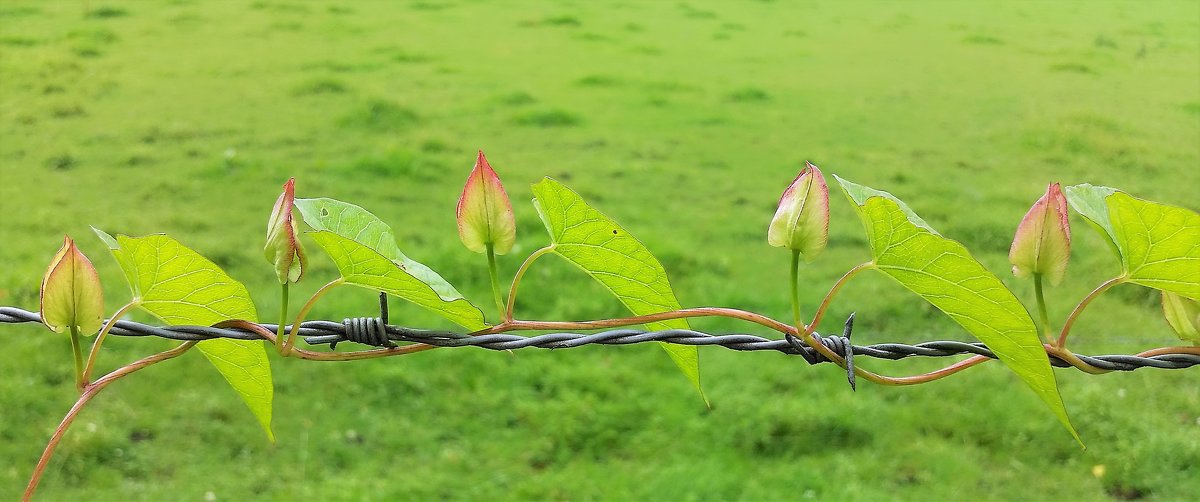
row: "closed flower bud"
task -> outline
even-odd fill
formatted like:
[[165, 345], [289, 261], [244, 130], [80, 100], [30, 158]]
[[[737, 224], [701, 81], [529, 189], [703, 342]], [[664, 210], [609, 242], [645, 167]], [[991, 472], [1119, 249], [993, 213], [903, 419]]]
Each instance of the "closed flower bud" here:
[[264, 248], [264, 254], [267, 261], [273, 264], [280, 284], [299, 281], [303, 274], [306, 266], [306, 258], [301, 244], [298, 238], [297, 224], [293, 217], [294, 197], [294, 178], [290, 178], [283, 186], [284, 190], [275, 203], [268, 223], [266, 244]]
[[65, 237], [63, 246], [57, 253], [49, 266], [42, 282], [40, 294], [40, 306], [42, 322], [53, 331], [61, 333], [72, 327], [77, 327], [80, 333], [87, 335], [96, 332], [103, 322], [104, 307], [102, 290], [97, 272], [89, 260], [78, 249], [69, 237]]
[[769, 244], [776, 247], [784, 247], [800, 252], [807, 262], [811, 262], [825, 247], [828, 239], [829, 207], [829, 198], [828, 187], [820, 169], [806, 161], [806, 165], [782, 195], [776, 212], [769, 226], [768, 235]]
[[1067, 202], [1058, 183], [1054, 183], [1048, 186], [1047, 191], [1032, 207], [1024, 217], [1018, 227], [1010, 250], [1009, 259], [1013, 266], [1013, 273], [1018, 277], [1025, 277], [1031, 274], [1043, 274], [1056, 286], [1064, 276], [1070, 253], [1070, 231], [1067, 208]]
[[468, 178], [458, 202], [456, 213], [459, 236], [463, 244], [472, 252], [485, 253], [489, 244], [496, 255], [503, 255], [510, 251], [515, 241], [515, 220], [511, 204], [498, 176], [488, 163], [483, 152], [479, 151], [476, 163]]

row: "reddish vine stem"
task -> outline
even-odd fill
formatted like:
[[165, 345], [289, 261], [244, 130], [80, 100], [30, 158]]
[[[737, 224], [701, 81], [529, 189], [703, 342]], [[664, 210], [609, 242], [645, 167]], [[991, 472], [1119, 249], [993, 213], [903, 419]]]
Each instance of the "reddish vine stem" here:
[[[293, 326], [297, 327], [296, 332], [303, 321], [304, 318], [313, 307], [317, 301], [335, 287], [344, 283], [345, 279], [340, 277], [327, 283], [317, 290], [303, 306], [298, 313], [294, 322]], [[288, 356], [293, 350], [294, 343], [296, 336], [294, 331], [287, 336], [286, 341], [282, 345], [276, 344], [280, 349], [281, 355]]]
[[1108, 373], [1112, 370], [1107, 370], [1096, 367], [1082, 360], [1071, 351], [1063, 347], [1059, 347], [1049, 344], [1043, 344], [1047, 353], [1053, 355], [1066, 362], [1087, 373], [1096, 375]]
[[783, 333], [796, 334], [796, 328], [760, 314], [732, 308], [714, 307], [700, 307], [621, 318], [585, 321], [550, 321], [528, 320], [509, 320], [497, 325], [471, 333], [472, 336], [501, 333], [516, 330], [546, 330], [599, 329], [634, 325], [675, 319], [716, 316], [733, 318], [755, 323]]
[[1200, 355], [1200, 346], [1175, 346], [1171, 347], [1164, 347], [1148, 350], [1137, 354], [1138, 357], [1150, 357], [1167, 354], [1173, 354], [1184, 353], [1196, 355]]
[[865, 262], [854, 267], [849, 270], [838, 279], [826, 294], [814, 315], [813, 321], [806, 326], [803, 338], [807, 338], [816, 328], [819, 324], [833, 299], [844, 285], [852, 278], [862, 271], [875, 266], [874, 262]]
[[90, 381], [90, 376], [95, 366], [99, 351], [104, 341], [115, 323], [131, 309], [139, 305], [136, 299], [123, 306], [114, 313], [98, 334], [94, 342], [82, 374], [82, 386], [86, 387]]
[[[568, 322], [511, 320], [492, 327], [472, 333], [473, 336], [501, 333], [516, 330], [557, 330], [610, 328], [683, 318], [716, 316], [733, 318], [755, 323], [785, 334], [800, 335], [800, 331], [795, 327], [763, 315], [738, 309], [718, 307], [702, 307], [645, 315], [601, 320]], [[918, 384], [940, 379], [989, 360], [982, 356], [976, 356], [928, 373], [906, 377], [889, 377], [860, 368], [855, 368], [856, 374], [873, 382], [884, 385], [900, 386]], [[830, 291], [817, 314], [817, 321], [840, 288], [849, 278], [873, 265], [865, 262], [846, 273]], [[843, 358], [813, 338], [804, 340], [816, 350], [836, 364], [846, 366]], [[810, 328], [815, 326], [815, 320]]]
[[[548, 330], [597, 329], [619, 327], [675, 319], [701, 317], [728, 317], [756, 323], [782, 333], [799, 336], [803, 333], [794, 327], [760, 314], [736, 309], [719, 307], [702, 307], [638, 316], [587, 321], [554, 321], [514, 320], [471, 333], [472, 336], [502, 333], [519, 330]], [[907, 386], [935, 381], [993, 359], [977, 355], [924, 374], [893, 378], [856, 367], [856, 374], [878, 384], [894, 386]], [[442, 347], [417, 343], [400, 347], [340, 353], [310, 351], [298, 348], [293, 350], [292, 356], [301, 359], [327, 361], [344, 361], [376, 358], [415, 353]], [[1068, 350], [1057, 348], [1050, 344], [1044, 344], [1046, 352], [1057, 357], [1083, 371], [1096, 374], [1109, 372], [1084, 362]], [[274, 334], [259, 325], [242, 320], [221, 322], [214, 327], [238, 328], [256, 332], [269, 341], [274, 341]], [[1139, 357], [1184, 353], [1200, 355], [1200, 347], [1176, 346], [1158, 348], [1138, 353]], [[844, 366], [844, 358], [817, 341], [810, 333], [810, 345], [815, 344], [814, 349], [836, 364]]]
[[[874, 264], [864, 263], [850, 270], [830, 289], [813, 320], [803, 331], [761, 314], [732, 308], [712, 307], [693, 308], [631, 317], [586, 321], [545, 321], [511, 320], [471, 334], [476, 335], [500, 333], [515, 330], [597, 329], [684, 318], [717, 316], [733, 318], [755, 323], [786, 334], [801, 335], [806, 343], [836, 364], [845, 367], [844, 359], [819, 342], [812, 333], [831, 300], [848, 279]], [[141, 359], [118, 369], [85, 386], [81, 395], [57, 427], [36, 466], [23, 497], [24, 502], [30, 500], [57, 446], [74, 420], [93, 397], [114, 381], [146, 367], [181, 355], [199, 342], [186, 342], [175, 348]], [[941, 379], [990, 360], [986, 357], [977, 355], [924, 374], [902, 377], [891, 377], [856, 368], [856, 374], [881, 385], [904, 386], [926, 383]], [[318, 352], [294, 348], [284, 355], [301, 359], [327, 361], [347, 361], [409, 354], [439, 348], [428, 344], [413, 344], [400, 347], [341, 353], [333, 352]], [[1067, 349], [1050, 344], [1044, 344], [1046, 352], [1090, 374], [1101, 374], [1109, 372], [1085, 363]], [[231, 320], [213, 325], [220, 328], [239, 328], [255, 332], [271, 343], [278, 341], [276, 335], [260, 325], [243, 320]], [[1170, 353], [1200, 354], [1200, 347], [1160, 347], [1139, 353], [1140, 358]], [[1080, 304], [1084, 305], [1106, 289], [1120, 282], [1120, 277], [1102, 284]], [[322, 288], [298, 318], [296, 326], [318, 296], [341, 282], [335, 280]], [[1072, 315], [1077, 316], [1081, 306]], [[289, 339], [298, 335], [291, 333]]]
[[940, 369], [923, 374], [905, 377], [890, 377], [879, 375], [885, 385], [902, 386], [920, 384], [934, 381], [954, 374], [971, 367], [992, 360], [984, 356], [976, 355]]
[[1108, 280], [1101, 284], [1091, 292], [1074, 308], [1065, 321], [1058, 339], [1054, 345], [1058, 348], [1064, 348], [1069, 333], [1074, 323], [1083, 310], [1102, 293], [1112, 287], [1125, 281], [1125, 276], [1123, 275]]
[[[859, 273], [874, 266], [874, 262], [865, 262], [850, 269], [838, 279], [826, 294], [814, 315], [813, 321], [804, 327], [803, 332], [799, 334], [799, 338], [812, 348], [836, 364], [844, 368], [847, 366], [843, 357], [821, 343], [813, 334], [835, 296], [848, 281]], [[919, 380], [923, 378], [937, 379], [931, 376], [943, 371], [949, 371], [948, 375], [970, 366], [969, 365], [956, 369], [963, 362], [960, 362], [937, 371], [911, 377], [889, 377], [875, 373], [860, 367], [854, 369], [856, 375], [878, 384], [887, 385], [910, 385], [907, 380], [914, 379]], [[911, 383], [920, 383], [920, 381], [915, 381]], [[970, 364], [977, 364], [981, 361]]]
[[67, 413], [54, 432], [42, 454], [35, 468], [22, 498], [26, 502], [30, 501], [51, 458], [56, 448], [68, 429], [80, 412], [93, 397], [110, 384], [123, 377], [154, 364], [179, 356], [194, 346], [198, 342], [186, 342], [174, 348], [143, 358], [120, 368], [100, 378], [93, 383], [87, 384], [77, 401]]
[[511, 322], [513, 318], [517, 288], [527, 270], [535, 260], [544, 255], [554, 251], [554, 246], [550, 245], [539, 249], [528, 256], [522, 263], [515, 274], [509, 290], [506, 307], [502, 317], [504, 322]]

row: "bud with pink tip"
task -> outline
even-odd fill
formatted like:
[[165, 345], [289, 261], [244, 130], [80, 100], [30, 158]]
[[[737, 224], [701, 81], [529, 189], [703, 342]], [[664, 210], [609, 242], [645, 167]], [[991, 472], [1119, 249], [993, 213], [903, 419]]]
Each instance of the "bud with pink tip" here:
[[69, 237], [64, 237], [64, 244], [54, 257], [45, 274], [40, 290], [40, 307], [42, 322], [53, 331], [61, 333], [71, 328], [77, 328], [79, 332], [86, 335], [96, 332], [100, 327], [103, 321], [104, 310], [102, 289], [98, 275], [92, 264]]
[[459, 236], [463, 244], [473, 252], [484, 253], [490, 245], [496, 255], [503, 255], [510, 251], [515, 241], [515, 220], [511, 203], [498, 176], [486, 160], [483, 152], [479, 151], [475, 165], [469, 176], [459, 200], [456, 212]]
[[297, 224], [293, 217], [294, 197], [294, 178], [290, 178], [283, 186], [283, 192], [276, 201], [271, 214], [267, 229], [267, 237], [264, 253], [267, 261], [274, 265], [278, 279], [281, 284], [293, 283], [299, 281], [303, 274], [306, 266], [306, 257], [298, 236]]
[[1056, 286], [1064, 276], [1070, 253], [1070, 228], [1068, 219], [1067, 202], [1058, 183], [1049, 184], [1045, 194], [1032, 207], [1024, 217], [1018, 227], [1010, 250], [1009, 259], [1013, 266], [1013, 273], [1018, 277], [1025, 277], [1031, 274], [1040, 274], [1046, 276]]
[[829, 196], [827, 184], [820, 170], [814, 165], [806, 161], [806, 165], [783, 194], [779, 202], [778, 208], [769, 226], [768, 235], [769, 244], [776, 247], [784, 247], [800, 252], [807, 262], [811, 262], [825, 247], [828, 239], [829, 209]]

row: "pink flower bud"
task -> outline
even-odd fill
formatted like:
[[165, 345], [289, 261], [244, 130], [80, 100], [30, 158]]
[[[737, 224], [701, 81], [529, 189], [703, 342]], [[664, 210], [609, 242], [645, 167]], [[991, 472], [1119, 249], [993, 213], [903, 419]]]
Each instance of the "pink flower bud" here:
[[776, 212], [769, 226], [768, 235], [769, 244], [776, 247], [784, 247], [801, 252], [807, 262], [811, 262], [825, 247], [828, 239], [829, 209], [829, 197], [827, 184], [820, 170], [814, 165], [806, 161], [806, 165], [782, 195]]
[[306, 258], [301, 244], [297, 236], [298, 232], [297, 225], [293, 217], [294, 197], [294, 178], [290, 178], [283, 186], [284, 190], [275, 203], [268, 223], [266, 244], [264, 248], [264, 253], [267, 261], [273, 264], [280, 284], [299, 281], [303, 274], [306, 263]]
[[42, 282], [40, 294], [40, 306], [42, 322], [53, 331], [60, 333], [74, 326], [84, 335], [95, 333], [100, 327], [103, 321], [104, 310], [102, 289], [97, 272], [89, 260], [78, 249], [69, 237], [65, 237], [63, 245], [57, 253], [49, 266]]
[[491, 245], [495, 254], [502, 255], [510, 251], [515, 241], [515, 219], [510, 201], [496, 173], [488, 163], [483, 152], [479, 151], [476, 163], [469, 176], [459, 200], [456, 212], [459, 236], [463, 244], [473, 252], [482, 253], [486, 252], [487, 246]]
[[1010, 250], [1009, 259], [1013, 266], [1013, 273], [1018, 277], [1025, 277], [1031, 274], [1042, 274], [1049, 278], [1051, 284], [1057, 285], [1065, 274], [1070, 252], [1070, 228], [1068, 219], [1067, 202], [1058, 183], [1048, 185], [1047, 191], [1032, 207], [1024, 217], [1018, 227]]

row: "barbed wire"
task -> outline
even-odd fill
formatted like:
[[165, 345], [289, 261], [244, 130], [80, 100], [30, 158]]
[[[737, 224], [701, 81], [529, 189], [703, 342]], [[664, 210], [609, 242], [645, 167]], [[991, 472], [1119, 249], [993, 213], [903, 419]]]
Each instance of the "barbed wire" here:
[[[830, 361], [820, 353], [796, 339], [771, 339], [747, 333], [711, 334], [699, 331], [679, 329], [662, 330], [614, 329], [590, 333], [556, 332], [528, 336], [509, 333], [474, 336], [453, 331], [417, 329], [387, 324], [384, 317], [371, 318], [349, 318], [341, 322], [315, 320], [302, 323], [298, 333], [309, 345], [333, 345], [345, 341], [380, 347], [393, 346], [395, 342], [425, 344], [440, 347], [475, 347], [492, 350], [511, 350], [527, 348], [562, 349], [593, 345], [626, 345], [655, 342], [692, 346], [718, 346], [737, 351], [771, 351], [800, 356], [811, 364]], [[963, 355], [978, 355], [994, 359], [996, 355], [984, 344], [945, 340], [914, 344], [888, 343], [865, 345], [849, 344], [852, 316], [843, 335], [817, 336], [821, 343], [837, 354], [895, 360], [913, 357], [945, 357]], [[150, 336], [181, 341], [200, 341], [218, 338], [245, 340], [263, 340], [262, 336], [249, 330], [200, 326], [154, 326], [127, 320], [117, 320], [109, 335], [132, 337]], [[1115, 371], [1133, 371], [1141, 368], [1182, 369], [1200, 365], [1200, 355], [1180, 352], [1158, 354], [1146, 357], [1131, 355], [1076, 355], [1083, 362], [1100, 369]], [[0, 306], [0, 323], [21, 323], [40, 322], [40, 314], [14, 307]], [[1074, 365], [1050, 354], [1050, 363], [1057, 367], [1069, 367]], [[270, 332], [276, 332], [278, 325], [263, 322], [262, 327]], [[287, 325], [284, 332], [290, 332], [292, 327]]]

